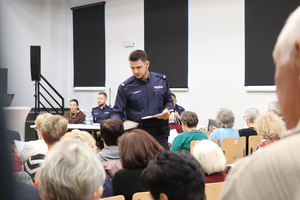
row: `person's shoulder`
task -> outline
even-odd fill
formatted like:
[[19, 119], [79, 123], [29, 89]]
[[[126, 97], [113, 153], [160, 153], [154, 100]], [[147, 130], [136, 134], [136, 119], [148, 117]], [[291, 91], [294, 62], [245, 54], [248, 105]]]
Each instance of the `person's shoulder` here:
[[120, 87], [124, 87], [133, 82], [135, 77], [133, 75], [131, 76], [120, 84]]
[[163, 80], [167, 79], [166, 75], [164, 75], [159, 73], [153, 72], [151, 72], [149, 73], [155, 77], [156, 77], [160, 79], [165, 79]]
[[99, 109], [99, 106], [95, 106], [97, 107], [92, 108], [92, 111]]
[[183, 107], [177, 104], [176, 103], [176, 108], [179, 110], [185, 110]]

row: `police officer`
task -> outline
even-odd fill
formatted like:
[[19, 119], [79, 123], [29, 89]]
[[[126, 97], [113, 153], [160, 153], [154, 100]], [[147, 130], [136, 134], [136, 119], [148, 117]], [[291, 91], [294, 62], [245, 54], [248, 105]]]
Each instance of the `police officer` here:
[[104, 92], [100, 92], [99, 94], [98, 92], [97, 100], [98, 106], [94, 108], [92, 108], [93, 122], [96, 123], [100, 123], [104, 120], [110, 118], [112, 113], [112, 108], [110, 106], [106, 105], [107, 98], [107, 94]]
[[[129, 57], [129, 62], [133, 76], [130, 77], [119, 86], [115, 104], [113, 108], [113, 114], [112, 118], [117, 118], [123, 120], [131, 120], [139, 123], [138, 127], [146, 131], [152, 135], [165, 149], [169, 149], [168, 142], [169, 129], [168, 120], [170, 114], [169, 110], [173, 108], [173, 103], [169, 87], [168, 82], [165, 76], [160, 74], [149, 71], [149, 67], [150, 63], [147, 59], [147, 53], [141, 50], [134, 50]], [[162, 112], [165, 114], [159, 118], [141, 119], [146, 116], [151, 116]]]
[[171, 95], [173, 100], [174, 108], [173, 106], [175, 117], [176, 115], [176, 122], [180, 124], [181, 124], [180, 117], [181, 113], [185, 111], [185, 109], [181, 106], [177, 104], [177, 102], [176, 95], [173, 93], [171, 93]]

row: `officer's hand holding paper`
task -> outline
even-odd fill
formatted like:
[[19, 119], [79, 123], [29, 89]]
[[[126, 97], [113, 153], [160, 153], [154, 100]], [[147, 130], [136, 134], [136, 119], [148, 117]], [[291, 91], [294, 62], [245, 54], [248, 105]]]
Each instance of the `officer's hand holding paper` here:
[[144, 119], [157, 118], [166, 120], [169, 119], [170, 113], [172, 110], [173, 112], [173, 109], [169, 110], [168, 109], [164, 109], [163, 112], [155, 115], [142, 117], [141, 119], [144, 120]]

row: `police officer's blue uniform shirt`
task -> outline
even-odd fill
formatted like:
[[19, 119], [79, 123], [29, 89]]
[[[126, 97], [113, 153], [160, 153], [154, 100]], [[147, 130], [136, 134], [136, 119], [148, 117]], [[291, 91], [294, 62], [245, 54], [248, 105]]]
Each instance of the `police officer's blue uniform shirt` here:
[[165, 76], [154, 72], [150, 72], [150, 74], [146, 82], [133, 76], [132, 76], [125, 81], [119, 86], [115, 104], [113, 108], [113, 114], [112, 118], [116, 118], [122, 120], [131, 120], [137, 122], [141, 122], [145, 126], [158, 126], [164, 123], [165, 120], [154, 118], [150, 120], [141, 120], [142, 117], [154, 115], [160, 113], [165, 109], [169, 109], [169, 110], [173, 108], [173, 102], [170, 91], [168, 83]]
[[110, 118], [112, 114], [112, 108], [106, 105], [102, 108], [104, 109], [100, 109], [100, 107], [98, 106], [92, 109], [93, 121], [95, 123], [100, 123], [104, 120]]
[[185, 111], [185, 109], [177, 104], [176, 104], [174, 108], [174, 110], [178, 112], [179, 115], [181, 115], [181, 113]]

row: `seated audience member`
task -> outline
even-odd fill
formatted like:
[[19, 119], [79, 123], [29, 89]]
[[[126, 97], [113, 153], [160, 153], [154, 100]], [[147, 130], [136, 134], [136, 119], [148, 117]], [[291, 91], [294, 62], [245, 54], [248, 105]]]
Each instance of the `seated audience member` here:
[[[221, 200], [234, 199], [252, 200], [257, 199], [271, 200], [276, 199], [299, 199], [300, 193], [300, 159], [299, 155], [300, 145], [300, 79], [300, 47], [300, 6], [295, 11], [291, 13], [284, 27], [278, 37], [273, 53], [273, 59], [276, 67], [275, 80], [277, 87], [276, 91], [281, 109], [284, 116], [287, 128], [291, 133], [283, 139], [270, 145], [266, 148], [255, 155], [246, 157], [236, 163], [234, 168], [231, 169], [226, 179], [225, 184], [222, 189], [220, 197]], [[281, 24], [281, 21], [277, 23]]]
[[278, 101], [273, 101], [269, 103], [268, 106], [268, 112], [273, 112], [274, 114], [278, 115], [280, 119], [284, 120], [284, 118], [281, 111]]
[[85, 116], [83, 112], [79, 110], [78, 106], [80, 105], [76, 99], [73, 99], [69, 101], [70, 110], [65, 113], [64, 116], [68, 121], [69, 124], [83, 124], [83, 123], [85, 120]]
[[[96, 154], [97, 149], [96, 142], [92, 135], [85, 131], [75, 130], [77, 129], [75, 129], [61, 137], [60, 141], [69, 141], [75, 139], [77, 139], [86, 144], [93, 149], [93, 150]], [[111, 181], [110, 183], [110, 179], [106, 174], [106, 178], [103, 187], [103, 193], [101, 197], [102, 198], [113, 196], [113, 191]]]
[[39, 115], [38, 115], [35, 121], [35, 130], [37, 131], [38, 139], [38, 140], [26, 142], [23, 148], [20, 152], [19, 155], [23, 164], [26, 162], [29, 157], [30, 156], [42, 153], [46, 153], [48, 151], [48, 147], [43, 138], [43, 136], [41, 130], [42, 124], [45, 119], [50, 116], [53, 116], [49, 113], [44, 113]]
[[225, 156], [223, 152], [219, 146], [213, 142], [208, 140], [204, 140], [197, 144], [196, 144], [193, 150], [193, 155], [196, 159], [201, 165], [205, 173], [205, 183], [224, 182], [225, 178], [227, 174], [223, 173], [225, 169], [226, 165], [226, 160]]
[[148, 191], [143, 185], [140, 176], [143, 170], [147, 165], [149, 161], [154, 158], [154, 156], [164, 151], [164, 148], [148, 133], [140, 129], [135, 129], [127, 133], [124, 133], [119, 139], [120, 156], [123, 169], [118, 170], [113, 176], [112, 181], [114, 195], [124, 195], [126, 200], [131, 200], [134, 193]]
[[155, 156], [153, 160], [149, 161], [147, 168], [143, 171], [142, 176], [142, 180], [145, 185], [149, 190], [154, 200], [205, 200], [205, 192], [204, 187], [205, 185], [204, 172], [201, 166], [194, 157], [185, 151], [179, 151], [175, 152], [171, 151], [165, 151]]
[[198, 117], [196, 114], [196, 113], [190, 111], [186, 111], [181, 114], [181, 116], [182, 128], [184, 132], [178, 135], [174, 140], [172, 144], [171, 150], [174, 151], [182, 150], [183, 149], [189, 152], [190, 152], [190, 142], [194, 140], [197, 140], [208, 139], [206, 133], [198, 131], [196, 128], [196, 127], [198, 123]]
[[232, 128], [234, 126], [234, 122], [235, 118], [232, 111], [228, 109], [222, 108], [218, 111], [217, 115], [216, 120], [218, 127], [217, 129], [216, 129], [210, 134], [209, 139], [218, 139], [218, 143], [220, 147], [221, 145], [221, 140], [224, 138], [232, 138], [239, 137], [239, 134], [237, 130]]
[[254, 128], [254, 126], [255, 120], [259, 117], [260, 113], [258, 109], [254, 108], [250, 108], [245, 111], [245, 113], [244, 118], [246, 123], [248, 127], [248, 128], [243, 129], [239, 130], [239, 133], [240, 137], [245, 136], [246, 138], [246, 155], [248, 155], [248, 142], [249, 136], [256, 135], [258, 134]]
[[108, 120], [103, 120], [100, 126], [100, 135], [103, 141], [104, 145], [104, 147], [97, 155], [101, 162], [103, 162], [111, 160], [119, 160], [120, 158], [119, 152], [118, 139], [124, 132], [123, 122], [121, 120], [117, 119], [106, 119]]
[[267, 113], [263, 113], [259, 118], [258, 117], [255, 123], [255, 128], [258, 134], [259, 135], [263, 138], [261, 142], [259, 142], [259, 143], [254, 151], [255, 152], [264, 147], [271, 144], [276, 141], [280, 139], [280, 136], [286, 132], [285, 126], [283, 121], [275, 114], [270, 112], [265, 112]]
[[43, 164], [40, 176], [40, 182], [39, 187], [41, 198], [48, 200], [74, 200], [78, 199], [85, 200], [97, 200], [101, 197], [103, 190], [103, 185], [105, 178], [105, 173], [100, 161], [96, 156], [95, 151], [91, 149], [88, 145], [74, 138], [73, 140], [61, 141], [54, 145], [52, 150], [47, 155]]
[[173, 105], [174, 113], [173, 111], [169, 118], [169, 122], [172, 123], [177, 123], [181, 125], [181, 115], [183, 111], [184, 113], [185, 109], [177, 104], [176, 94], [172, 93], [171, 94], [173, 101]]
[[[68, 121], [64, 117], [57, 115], [53, 115], [46, 118], [41, 125], [41, 129], [42, 135], [48, 147], [48, 153], [49, 152], [54, 144], [58, 141], [59, 141], [61, 137], [65, 134], [66, 134], [67, 130]], [[45, 156], [47, 152], [45, 153], [41, 153], [31, 156], [26, 162], [24, 166], [24, 171], [28, 173], [34, 181], [34, 177], [36, 172], [40, 171], [41, 167], [41, 165], [44, 161]]]

